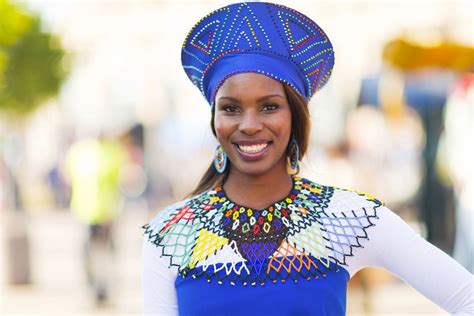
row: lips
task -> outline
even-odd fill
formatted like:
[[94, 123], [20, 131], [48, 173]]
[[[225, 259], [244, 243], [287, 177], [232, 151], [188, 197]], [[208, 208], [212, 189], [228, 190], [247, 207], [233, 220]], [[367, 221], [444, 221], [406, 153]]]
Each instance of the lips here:
[[237, 151], [244, 160], [257, 160], [263, 158], [268, 151], [269, 146], [271, 145], [271, 141], [263, 140], [241, 140], [233, 143], [237, 147]]

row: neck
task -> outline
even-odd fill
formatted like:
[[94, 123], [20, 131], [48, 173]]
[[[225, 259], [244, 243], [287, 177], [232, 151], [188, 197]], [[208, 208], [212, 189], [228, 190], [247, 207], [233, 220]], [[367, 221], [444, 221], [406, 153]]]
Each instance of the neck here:
[[254, 209], [264, 209], [275, 202], [280, 200], [289, 194], [293, 185], [291, 177], [287, 172], [286, 167], [272, 170], [264, 174], [258, 175], [251, 175], [240, 172], [234, 168], [229, 171], [229, 175], [223, 187], [228, 197], [236, 203], [247, 206]]

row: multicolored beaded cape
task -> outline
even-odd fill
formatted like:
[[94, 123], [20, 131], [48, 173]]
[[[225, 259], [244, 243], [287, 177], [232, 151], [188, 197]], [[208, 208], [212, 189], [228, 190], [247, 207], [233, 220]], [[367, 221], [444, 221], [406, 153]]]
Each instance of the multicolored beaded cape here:
[[220, 185], [199, 195], [174, 205], [159, 213], [150, 223], [143, 226], [147, 239], [161, 249], [161, 255], [169, 259], [169, 267], [177, 270], [178, 277], [198, 279], [203, 278], [209, 282], [215, 281], [219, 284], [228, 283], [232, 285], [249, 285], [253, 286], [281, 282], [318, 279], [346, 265], [346, 258], [353, 255], [353, 248], [362, 246], [362, 241], [368, 238], [367, 229], [375, 224], [377, 217], [377, 208], [383, 205], [379, 200], [364, 194], [328, 186], [320, 185], [300, 177], [293, 177], [293, 187], [290, 194], [283, 199], [262, 210], [255, 210], [235, 203], [228, 198]]

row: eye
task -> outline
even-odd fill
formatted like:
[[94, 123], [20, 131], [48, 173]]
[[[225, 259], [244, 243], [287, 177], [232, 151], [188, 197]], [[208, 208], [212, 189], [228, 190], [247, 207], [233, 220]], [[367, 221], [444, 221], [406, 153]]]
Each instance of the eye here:
[[238, 108], [234, 105], [225, 105], [221, 107], [224, 112], [228, 112], [233, 113], [238, 111]]
[[279, 108], [279, 106], [275, 104], [266, 104], [265, 106], [264, 104], [263, 110], [266, 111], [273, 111]]

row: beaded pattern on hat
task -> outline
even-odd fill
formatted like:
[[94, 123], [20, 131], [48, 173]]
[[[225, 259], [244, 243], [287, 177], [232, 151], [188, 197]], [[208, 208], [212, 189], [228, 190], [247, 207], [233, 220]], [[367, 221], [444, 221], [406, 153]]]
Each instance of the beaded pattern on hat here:
[[[327, 36], [316, 23], [296, 10], [281, 5], [259, 2], [236, 3], [213, 11], [200, 20], [187, 35], [182, 48], [182, 61], [184, 70], [194, 85], [198, 87], [203, 95], [206, 96], [206, 87], [204, 87], [204, 79], [210, 68], [220, 59], [228, 54], [248, 52], [262, 52], [284, 58], [292, 62], [299, 71], [306, 82], [305, 93], [304, 97], [308, 99], [317, 91], [323, 87], [330, 77], [334, 62], [333, 48]], [[255, 69], [238, 70], [230, 73], [225, 78], [237, 73], [246, 72], [262, 73], [283, 82], [288, 83], [286, 79], [263, 71], [256, 65]], [[219, 86], [218, 85], [213, 92], [212, 101]], [[300, 90], [293, 86], [296, 91]], [[221, 79], [219, 84], [223, 83]]]

